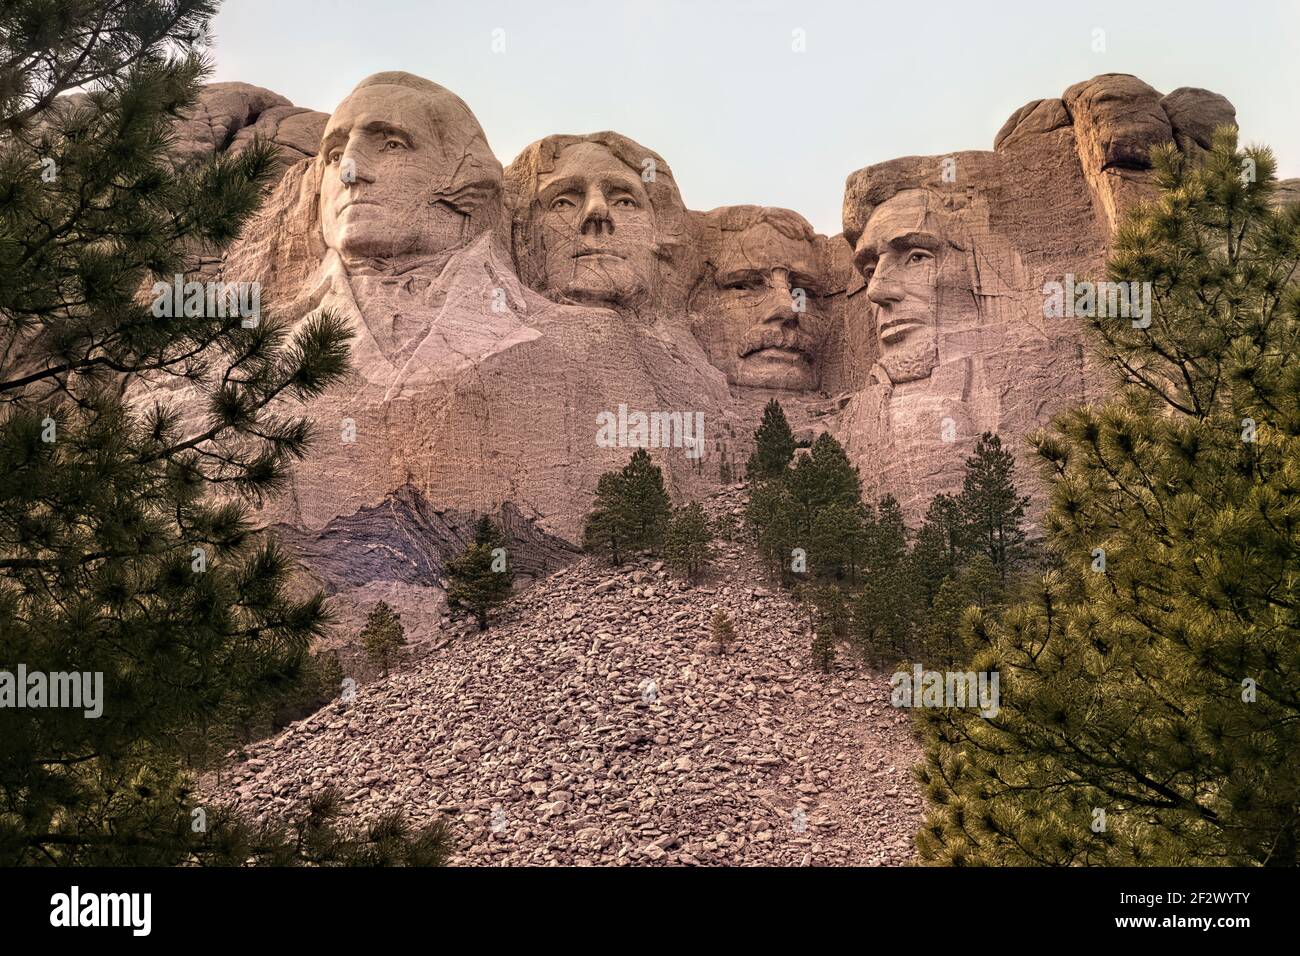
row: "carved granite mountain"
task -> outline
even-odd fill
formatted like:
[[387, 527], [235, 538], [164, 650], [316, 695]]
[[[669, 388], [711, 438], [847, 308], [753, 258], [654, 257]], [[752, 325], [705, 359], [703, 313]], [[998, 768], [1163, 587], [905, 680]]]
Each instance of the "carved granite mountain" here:
[[1014, 113], [994, 139], [994, 150], [892, 160], [854, 172], [846, 183], [843, 226], [865, 285], [850, 294], [865, 296], [881, 351], [866, 385], [848, 399], [837, 428], [870, 487], [898, 495], [909, 518], [917, 519], [934, 493], [959, 489], [964, 461], [982, 431], [998, 432], [1017, 450], [1025, 433], [1048, 423], [1058, 410], [1098, 396], [1107, 382], [1089, 359], [1079, 323], [1072, 316], [1045, 315], [1045, 283], [1103, 279], [1110, 232], [1131, 205], [1154, 194], [1148, 151], [1170, 141], [1193, 155], [1204, 149], [1215, 126], [1234, 123], [1233, 107], [1218, 94], [1183, 88], [1165, 97], [1133, 76], [1110, 74], [1070, 87], [1061, 99], [1033, 101]]
[[935, 492], [956, 490], [965, 458], [980, 431], [996, 430], [1014, 447], [1058, 410], [1102, 393], [1106, 381], [1088, 358], [1077, 320], [1044, 315], [1044, 284], [1069, 278], [1101, 278], [1110, 234], [1126, 207], [1153, 192], [1147, 151], [1166, 141], [1195, 156], [1235, 113], [1223, 96], [1190, 87], [1163, 96], [1131, 75], [1103, 75], [1017, 110], [995, 137], [993, 150], [897, 159], [857, 171], [845, 183], [843, 235], [822, 237], [795, 212], [745, 205], [700, 212], [688, 210], [665, 158], [617, 132], [549, 136], [529, 146], [504, 170], [468, 106], [446, 88], [408, 73], [381, 73], [362, 81], [327, 119], [242, 83], [213, 86], [180, 138], [191, 153], [237, 148], [260, 130], [303, 158], [289, 165], [257, 218], [220, 266], [226, 280], [261, 282], [264, 303], [295, 320], [330, 309], [352, 325], [355, 375], [311, 406], [319, 442], [265, 518], [328, 542], [344, 556], [354, 544], [326, 532], [409, 488], [436, 510], [498, 514], [510, 506], [544, 533], [575, 542], [600, 474], [625, 462], [633, 444], [647, 440], [678, 501], [716, 488], [722, 460], [739, 471], [763, 403], [776, 396], [805, 437], [827, 429], [842, 437], [870, 492], [897, 495], [914, 520]]

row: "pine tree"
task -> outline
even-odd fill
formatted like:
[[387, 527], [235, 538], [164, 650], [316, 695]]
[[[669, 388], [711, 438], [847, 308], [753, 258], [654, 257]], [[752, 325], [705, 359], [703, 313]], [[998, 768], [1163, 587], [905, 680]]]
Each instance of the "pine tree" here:
[[615, 565], [620, 565], [624, 556], [633, 550], [654, 550], [661, 545], [671, 513], [670, 500], [664, 486], [662, 470], [653, 463], [645, 449], [638, 447], [622, 471], [605, 473], [599, 478], [593, 507], [584, 524], [583, 539], [584, 549], [590, 552], [606, 551]]
[[664, 485], [662, 470], [653, 463], [645, 448], [638, 448], [633, 454], [629, 463], [622, 471], [625, 493], [635, 529], [635, 547], [653, 551], [660, 547], [671, 513], [671, 503]]
[[861, 482], [856, 468], [851, 465], [843, 448], [833, 436], [824, 432], [813, 443], [809, 454], [801, 457], [785, 477], [796, 512], [795, 519], [804, 541], [811, 541], [818, 513], [837, 504], [847, 512], [852, 512], [861, 503]]
[[987, 432], [982, 435], [972, 456], [967, 459], [962, 493], [957, 502], [965, 544], [970, 550], [985, 553], [1001, 577], [1006, 580], [1008, 574], [1026, 555], [1025, 511], [1029, 498], [1019, 494], [1014, 482], [1014, 456], [1004, 449], [997, 435]]
[[621, 565], [626, 552], [634, 545], [636, 537], [636, 526], [624, 488], [623, 476], [618, 471], [602, 474], [598, 480], [593, 508], [584, 522], [583, 537], [583, 549], [589, 552], [606, 552], [615, 566]]
[[400, 647], [406, 644], [404, 629], [399, 616], [385, 601], [378, 601], [368, 613], [366, 624], [360, 634], [360, 640], [368, 658], [381, 669], [384, 677], [389, 676], [390, 662]]
[[932, 498], [923, 522], [917, 533], [909, 559], [909, 576], [917, 589], [923, 608], [932, 606], [943, 582], [957, 573], [966, 558], [963, 530], [958, 499], [946, 494], [938, 494]]
[[996, 611], [1002, 601], [1002, 582], [986, 555], [979, 554], [965, 567], [944, 578], [924, 618], [918, 651], [923, 664], [930, 668], [963, 666], [977, 649], [968, 643], [963, 633], [964, 621], [970, 608], [977, 608], [989, 612]]
[[798, 533], [795, 521], [794, 505], [785, 481], [774, 480], [750, 484], [745, 514], [746, 530], [760, 554], [766, 559], [774, 574], [782, 581], [788, 581]]
[[756, 448], [746, 464], [746, 478], [752, 482], [782, 478], [794, 454], [796, 442], [781, 405], [776, 399], [771, 399], [765, 407], [762, 420], [754, 435]]
[[[300, 829], [260, 827], [232, 813], [209, 813], [206, 828], [194, 827], [194, 774], [210, 766], [248, 713], [266, 713], [328, 623], [322, 595], [290, 596], [290, 560], [253, 526], [252, 506], [283, 489], [289, 465], [309, 452], [310, 428], [295, 406], [345, 378], [349, 331], [340, 319], [322, 313], [294, 332], [274, 315], [164, 314], [141, 292], [218, 256], [251, 218], [277, 164], [276, 148], [264, 143], [198, 163], [178, 163], [167, 153], [175, 120], [194, 106], [207, 67], [195, 51], [216, 6], [204, 0], [65, 2], [17, 0], [0, 10], [0, 197], [0, 661], [24, 663], [29, 671], [103, 674], [103, 711], [96, 720], [56, 708], [6, 710], [0, 742], [0, 863], [79, 865], [352, 862], [372, 841], [336, 832], [326, 806], [316, 820], [333, 842], [305, 861]], [[445, 830], [401, 836], [413, 863], [445, 858]], [[185, 404], [168, 401], [169, 384], [184, 384]]]
[[848, 597], [843, 589], [834, 585], [821, 585], [807, 589], [806, 596], [814, 611], [814, 628], [811, 652], [814, 667], [824, 673], [833, 673], [837, 646], [848, 638], [852, 618]]
[[687, 506], [676, 509], [669, 523], [664, 540], [664, 557], [669, 566], [693, 581], [708, 564], [712, 556], [712, 531], [702, 505], [696, 502]]
[[905, 655], [916, 601], [916, 593], [907, 568], [907, 531], [898, 502], [891, 496], [884, 496], [877, 505], [877, 512], [867, 530], [867, 545], [863, 562], [862, 584], [853, 601], [851, 627], [859, 652], [865, 660], [883, 664], [891, 659], [900, 660]]
[[813, 520], [809, 544], [809, 557], [810, 571], [820, 577], [841, 580], [851, 586], [857, 583], [859, 567], [867, 549], [869, 514], [864, 504], [859, 501], [849, 505], [837, 501], [818, 510]]
[[446, 562], [446, 573], [449, 581], [448, 606], [454, 611], [463, 612], [473, 616], [480, 631], [488, 629], [490, 612], [508, 600], [512, 590], [514, 571], [508, 559], [504, 536], [488, 516], [484, 515], [478, 521], [473, 539], [459, 556]]
[[1294, 584], [1300, 574], [1300, 399], [1300, 206], [1273, 210], [1275, 161], [1266, 148], [1238, 149], [1235, 129], [1219, 129], [1205, 158], [1193, 162], [1170, 145], [1152, 150], [1159, 200], [1136, 209], [1115, 235], [1109, 280], [1150, 282], [1149, 314], [1089, 319], [1094, 344], [1121, 381], [1112, 400], [1065, 414], [1034, 444], [1049, 477], [1052, 499], [1044, 521], [1048, 545], [1061, 566], [1003, 613], [972, 620], [970, 634], [982, 647], [972, 666], [1001, 674], [1000, 709], [993, 720], [965, 710], [920, 711], [927, 739], [923, 779], [931, 804], [917, 843], [924, 858], [939, 863], [1081, 865], [1300, 865], [1300, 641]]
[[734, 643], [736, 636], [734, 624], [729, 614], [720, 607], [714, 611], [710, 624], [710, 633], [713, 640], [720, 650], [724, 651]]

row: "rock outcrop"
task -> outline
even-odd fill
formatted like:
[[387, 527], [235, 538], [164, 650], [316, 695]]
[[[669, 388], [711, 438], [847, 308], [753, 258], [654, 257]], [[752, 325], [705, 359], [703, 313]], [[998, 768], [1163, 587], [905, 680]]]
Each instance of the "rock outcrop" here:
[[[738, 544], [723, 543], [715, 575], [701, 586], [688, 587], [645, 560], [615, 570], [585, 557], [518, 596], [487, 633], [472, 632], [392, 676], [356, 687], [355, 699], [337, 701], [261, 744], [207, 785], [207, 797], [273, 820], [302, 813], [309, 796], [329, 785], [339, 788], [349, 816], [358, 822], [399, 807], [416, 822], [450, 817], [461, 864], [608, 865], [900, 865], [910, 860], [922, 802], [909, 768], [919, 758], [907, 712], [890, 707], [888, 678], [845, 660], [831, 676], [812, 670], [801, 611], [785, 594], [755, 585], [762, 569]], [[736, 621], [738, 641], [723, 655], [709, 640], [708, 622], [717, 607]], [[744, 493], [729, 489], [706, 502], [712, 516], [741, 511]]]
[[197, 106], [184, 121], [177, 125], [173, 152], [184, 161], [200, 160], [216, 154], [239, 155], [256, 137], [268, 140], [277, 145], [284, 168], [316, 155], [328, 116], [323, 113], [294, 105], [285, 97], [262, 88], [239, 82], [221, 82], [207, 85], [201, 94]]
[[1183, 88], [1164, 97], [1135, 77], [1111, 73], [1071, 87], [1061, 99], [1033, 101], [1015, 112], [995, 137], [993, 150], [899, 159], [862, 169], [847, 178], [843, 226], [865, 285], [849, 294], [865, 296], [880, 350], [865, 386], [848, 398], [837, 428], [870, 487], [897, 495], [910, 519], [917, 520], [935, 492], [958, 490], [965, 460], [982, 431], [994, 431], [1019, 450], [1025, 434], [1048, 423], [1057, 412], [1102, 394], [1107, 380], [1089, 359], [1080, 323], [1073, 316], [1047, 315], [1047, 283], [1103, 279], [1110, 234], [1130, 206], [1154, 194], [1149, 151], [1168, 142], [1195, 155], [1205, 148], [1215, 126], [1234, 123], [1233, 107], [1218, 94]]
[[893, 160], [852, 173], [845, 187], [843, 235], [819, 236], [796, 212], [752, 206], [690, 211], [665, 157], [615, 132], [545, 137], [503, 169], [468, 106], [447, 89], [409, 74], [387, 73], [365, 79], [329, 118], [294, 110], [274, 94], [237, 84], [216, 85], [179, 138], [193, 154], [238, 147], [261, 129], [304, 158], [288, 166], [258, 218], [220, 266], [225, 278], [260, 283], [268, 307], [297, 321], [330, 310], [353, 327], [355, 375], [310, 408], [320, 439], [266, 519], [312, 533], [377, 505], [398, 488], [411, 487], [437, 509], [489, 514], [514, 506], [543, 532], [575, 542], [600, 473], [620, 466], [636, 443], [648, 442], [678, 500], [716, 488], [721, 461], [740, 469], [763, 403], [778, 396], [806, 436], [829, 429], [843, 440], [871, 492], [895, 494], [915, 521], [934, 492], [954, 490], [974, 441], [984, 430], [998, 431], [1011, 446], [1062, 408], [1099, 395], [1106, 382], [1090, 361], [1076, 320], [1044, 315], [1044, 283], [1102, 275], [1110, 233], [1128, 205], [1152, 193], [1149, 148], [1170, 141], [1193, 156], [1206, 148], [1214, 127], [1234, 121], [1232, 106], [1218, 94], [1185, 87], [1163, 96], [1133, 76], [1104, 75], [1018, 109], [995, 136], [993, 150]]

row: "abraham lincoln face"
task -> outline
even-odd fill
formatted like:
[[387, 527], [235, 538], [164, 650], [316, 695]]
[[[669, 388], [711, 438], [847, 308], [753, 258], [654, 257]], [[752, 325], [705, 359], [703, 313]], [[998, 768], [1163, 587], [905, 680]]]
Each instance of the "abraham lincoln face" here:
[[941, 291], [949, 287], [965, 291], [967, 301], [970, 297], [970, 281], [963, 254], [949, 238], [948, 229], [928, 194], [921, 190], [906, 190], [878, 206], [872, 213], [855, 246], [855, 264], [867, 282], [866, 295], [875, 308], [876, 328], [881, 350], [879, 362], [894, 384], [928, 377], [938, 362], [938, 339], [941, 301], [950, 300]]

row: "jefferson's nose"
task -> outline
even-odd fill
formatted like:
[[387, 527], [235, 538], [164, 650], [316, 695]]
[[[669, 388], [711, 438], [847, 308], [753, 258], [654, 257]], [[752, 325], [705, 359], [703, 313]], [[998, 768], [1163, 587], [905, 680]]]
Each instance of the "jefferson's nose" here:
[[607, 202], [602, 190], [598, 187], [594, 187], [589, 190], [583, 209], [580, 225], [580, 233], [585, 234], [591, 233], [598, 236], [602, 231], [613, 234], [614, 228]]

